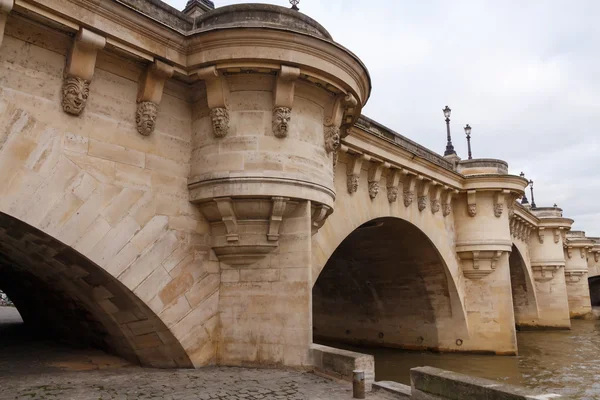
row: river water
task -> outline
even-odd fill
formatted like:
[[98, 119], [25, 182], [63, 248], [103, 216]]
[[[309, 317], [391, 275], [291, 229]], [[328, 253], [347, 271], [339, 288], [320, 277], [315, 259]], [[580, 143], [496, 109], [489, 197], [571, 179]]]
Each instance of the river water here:
[[514, 357], [504, 356], [475, 355], [455, 353], [442, 354], [388, 349], [345, 347], [352, 350], [374, 355], [376, 368], [376, 380], [391, 380], [410, 385], [409, 369], [420, 366], [429, 366], [518, 385], [541, 389], [548, 392], [560, 394], [577, 399], [600, 399], [600, 321], [573, 320], [571, 331], [517, 332], [519, 355]]

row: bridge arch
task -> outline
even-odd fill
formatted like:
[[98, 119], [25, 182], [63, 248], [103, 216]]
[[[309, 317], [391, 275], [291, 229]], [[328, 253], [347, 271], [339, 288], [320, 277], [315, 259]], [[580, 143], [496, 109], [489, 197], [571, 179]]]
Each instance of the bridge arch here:
[[530, 263], [529, 252], [526, 244], [518, 241], [514, 241], [509, 259], [512, 298], [515, 318], [515, 325], [519, 328], [525, 328], [529, 326], [535, 326], [539, 316], [539, 311], [535, 284]]
[[26, 323], [38, 332], [43, 332], [59, 340], [80, 345], [97, 347], [141, 365], [155, 367], [191, 367], [192, 363], [179, 342], [149, 307], [124, 285], [102, 268], [72, 248], [62, 243], [45, 233], [7, 214], [0, 212], [0, 287], [13, 301]]
[[[313, 323], [314, 337], [381, 346], [421, 349], [456, 350], [460, 339], [469, 338], [465, 308], [463, 304], [464, 284], [454, 248], [453, 220], [427, 210], [420, 212], [415, 204], [406, 208], [401, 198], [390, 204], [385, 192], [372, 200], [365, 189], [349, 196], [341, 179], [336, 179], [338, 194], [335, 212], [312, 239]], [[371, 331], [359, 327], [339, 329], [345, 325], [341, 323], [335, 333], [327, 330], [333, 323], [322, 318], [329, 308], [335, 306], [327, 296], [344, 295], [349, 305], [362, 300], [366, 304], [356, 304], [360, 309], [351, 309], [346, 313], [335, 312], [346, 321], [368, 321], [352, 315], [352, 311], [363, 311], [363, 315], [373, 311], [381, 317], [378, 325], [370, 320]], [[359, 292], [350, 292], [344, 289], [340, 279], [346, 279], [345, 283]], [[352, 248], [362, 254], [356, 258], [348, 255]], [[410, 309], [412, 301], [420, 301], [419, 305], [422, 309]], [[403, 307], [404, 313], [400, 308], [390, 308], [395, 301]], [[326, 282], [336, 283], [335, 287], [327, 288]], [[386, 251], [387, 255], [378, 257], [378, 251]], [[388, 267], [375, 268], [375, 262]], [[397, 318], [383, 318], [394, 314]], [[401, 283], [395, 289], [394, 281]], [[407, 290], [403, 299], [401, 290]], [[382, 299], [380, 293], [390, 297]], [[343, 171], [336, 171], [343, 177]], [[410, 319], [414, 325], [407, 324]]]

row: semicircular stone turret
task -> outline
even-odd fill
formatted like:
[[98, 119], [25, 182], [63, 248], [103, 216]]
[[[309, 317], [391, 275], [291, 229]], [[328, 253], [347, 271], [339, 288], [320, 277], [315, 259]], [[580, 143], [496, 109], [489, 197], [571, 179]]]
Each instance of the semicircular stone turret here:
[[299, 202], [310, 201], [310, 213], [314, 215], [314, 224], [319, 226], [333, 210], [335, 198], [333, 169], [340, 140], [357, 119], [370, 91], [370, 82], [366, 68], [352, 53], [335, 43], [327, 31], [315, 21], [304, 15], [278, 6], [255, 4], [246, 4], [219, 8], [196, 18], [197, 30], [191, 40], [191, 47], [197, 49], [188, 58], [192, 68], [197, 67], [197, 101], [193, 118], [194, 138], [189, 186], [192, 201], [198, 205], [212, 227], [212, 246], [221, 261], [235, 265], [251, 264], [277, 247], [281, 221], [294, 213]]

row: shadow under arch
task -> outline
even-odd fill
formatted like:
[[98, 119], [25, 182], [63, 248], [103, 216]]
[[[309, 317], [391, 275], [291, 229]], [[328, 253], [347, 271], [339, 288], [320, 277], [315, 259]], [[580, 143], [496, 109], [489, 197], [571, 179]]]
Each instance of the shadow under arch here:
[[591, 277], [588, 280], [591, 303], [592, 307], [599, 307], [600, 305], [600, 275], [595, 276]]
[[521, 251], [517, 245], [513, 243], [512, 250], [509, 257], [509, 264], [513, 305], [516, 329], [525, 329], [530, 326], [535, 326], [539, 315], [537, 300], [533, 278]]
[[41, 231], [15, 218], [0, 212], [0, 290], [4, 291], [14, 303], [26, 324], [59, 340], [73, 344], [96, 347], [143, 366], [164, 368], [181, 367], [192, 367], [192, 363], [181, 345], [164, 324], [145, 303], [109, 273], [78, 252]]
[[428, 236], [416, 226], [405, 220], [393, 217], [381, 217], [364, 223], [347, 236], [332, 254], [313, 286], [313, 335], [317, 342], [337, 341], [353, 344], [412, 349], [427, 349], [439, 351], [452, 351], [457, 349], [457, 339], [463, 337], [467, 331], [462, 308], [456, 312], [453, 308], [452, 296], [457, 296], [456, 287], [442, 257]]

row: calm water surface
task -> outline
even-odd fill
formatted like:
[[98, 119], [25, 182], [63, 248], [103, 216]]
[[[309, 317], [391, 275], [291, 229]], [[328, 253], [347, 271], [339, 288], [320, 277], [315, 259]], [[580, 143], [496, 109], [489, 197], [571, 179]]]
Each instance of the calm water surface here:
[[409, 369], [418, 366], [430, 366], [485, 378], [498, 380], [508, 383], [542, 389], [578, 399], [600, 399], [600, 321], [584, 321], [574, 320], [571, 331], [543, 332], [517, 332], [519, 356], [514, 357], [459, 354], [440, 354], [386, 349], [352, 348], [361, 352], [374, 355], [376, 363], [376, 380], [392, 380], [410, 385]]

